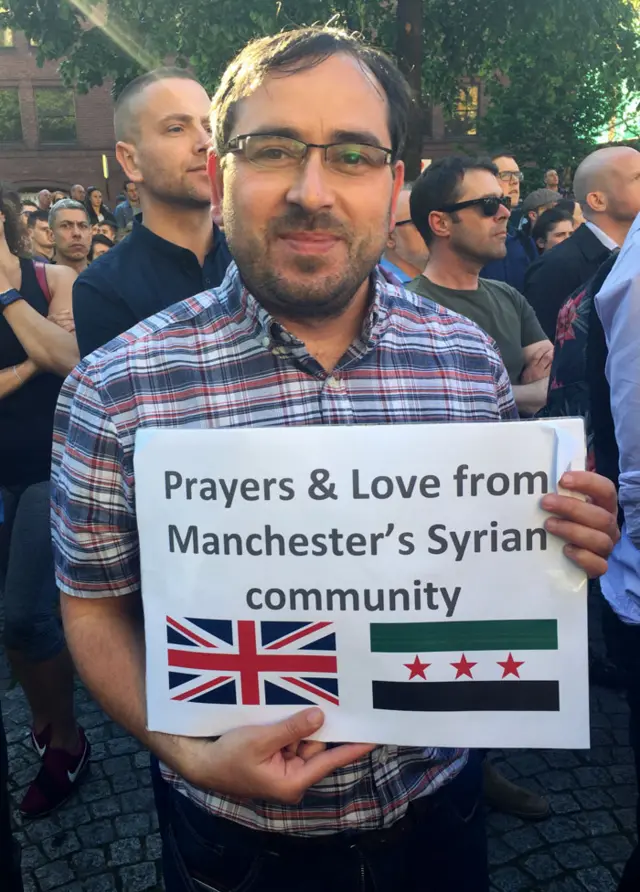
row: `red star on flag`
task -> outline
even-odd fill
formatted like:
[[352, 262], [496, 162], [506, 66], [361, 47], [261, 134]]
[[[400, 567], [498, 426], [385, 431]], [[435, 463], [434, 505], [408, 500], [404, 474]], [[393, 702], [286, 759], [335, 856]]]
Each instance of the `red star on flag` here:
[[426, 680], [425, 670], [432, 664], [421, 662], [418, 655], [416, 655], [415, 660], [410, 664], [404, 664], [404, 666], [410, 670], [410, 676], [409, 681], [415, 677], [419, 677]]
[[459, 662], [454, 662], [450, 664], [457, 670], [456, 679], [466, 676], [472, 679], [473, 678], [471, 670], [478, 662], [469, 662], [463, 653]]
[[515, 661], [515, 660], [510, 652], [507, 661], [497, 661], [499, 665], [503, 668], [503, 673], [502, 678], [504, 679], [509, 675], [513, 675], [518, 678], [520, 678], [519, 671], [519, 667], [523, 665], [524, 661]]

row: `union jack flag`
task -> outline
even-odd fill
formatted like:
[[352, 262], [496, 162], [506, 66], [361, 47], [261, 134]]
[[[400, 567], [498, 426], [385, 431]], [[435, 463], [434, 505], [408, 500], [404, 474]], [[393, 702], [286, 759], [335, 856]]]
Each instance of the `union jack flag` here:
[[255, 705], [324, 704], [338, 704], [338, 689], [336, 643], [332, 622], [301, 622], [175, 618], [167, 616], [166, 623], [168, 652], [169, 684], [172, 700], [205, 703]]

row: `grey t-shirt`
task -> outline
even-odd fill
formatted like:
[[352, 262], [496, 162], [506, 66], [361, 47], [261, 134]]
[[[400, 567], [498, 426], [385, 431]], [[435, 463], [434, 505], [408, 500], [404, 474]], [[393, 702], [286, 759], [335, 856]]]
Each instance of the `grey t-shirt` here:
[[436, 285], [422, 274], [404, 287], [417, 293], [473, 321], [495, 340], [512, 384], [518, 383], [524, 367], [523, 348], [547, 338], [533, 310], [523, 295], [507, 284], [499, 281], [480, 279], [477, 290], [455, 290]]

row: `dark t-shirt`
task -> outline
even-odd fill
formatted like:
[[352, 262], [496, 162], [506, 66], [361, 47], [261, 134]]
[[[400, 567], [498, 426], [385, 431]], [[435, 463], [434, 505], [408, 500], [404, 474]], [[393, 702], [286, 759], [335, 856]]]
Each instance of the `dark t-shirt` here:
[[495, 340], [512, 384], [517, 384], [524, 368], [523, 348], [547, 338], [532, 309], [522, 294], [507, 284], [498, 281], [479, 279], [478, 290], [457, 290], [445, 288], [435, 284], [422, 274], [405, 287], [473, 321]]
[[[53, 422], [56, 403], [63, 379], [53, 374], [44, 373], [31, 378], [17, 390], [0, 400], [0, 485], [28, 485], [49, 479], [50, 471]], [[41, 315], [47, 316], [49, 308], [47, 300], [38, 283], [32, 261], [20, 259], [22, 277], [20, 293], [25, 301]], [[0, 314], [0, 369], [8, 369], [27, 360], [26, 353], [4, 316]]]
[[223, 233], [214, 226], [214, 245], [201, 266], [194, 253], [156, 235], [134, 218], [132, 233], [120, 243], [97, 259], [78, 277], [73, 287], [73, 310], [80, 355], [85, 356], [143, 320], [179, 301], [220, 285], [232, 260]]

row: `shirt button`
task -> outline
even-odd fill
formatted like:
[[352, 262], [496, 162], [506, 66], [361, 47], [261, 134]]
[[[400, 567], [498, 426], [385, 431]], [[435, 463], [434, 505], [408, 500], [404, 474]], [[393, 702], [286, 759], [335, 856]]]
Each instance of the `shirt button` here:
[[264, 337], [261, 342], [262, 346], [266, 348], [270, 348], [271, 341], [269, 337]]
[[326, 381], [328, 387], [332, 389], [338, 389], [342, 386], [340, 380], [333, 376], [329, 376]]

